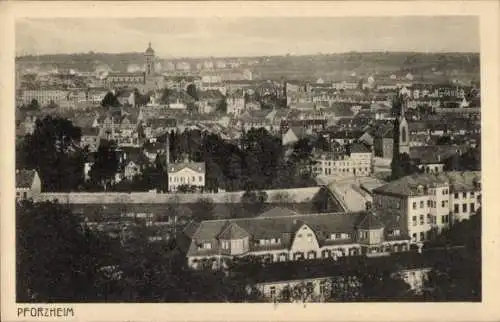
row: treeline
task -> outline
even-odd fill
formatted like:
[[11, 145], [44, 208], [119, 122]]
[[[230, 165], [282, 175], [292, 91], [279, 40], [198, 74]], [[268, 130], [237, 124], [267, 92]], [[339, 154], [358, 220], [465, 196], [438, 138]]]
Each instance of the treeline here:
[[21, 303], [90, 302], [204, 302], [252, 301], [245, 289], [246, 284], [242, 281], [225, 275], [221, 272], [193, 272], [187, 268], [184, 256], [179, 252], [174, 240], [167, 242], [149, 242], [145, 226], [132, 226], [127, 239], [113, 239], [104, 233], [89, 229], [83, 222], [83, 218], [70, 212], [63, 206], [53, 203], [44, 203], [34, 204], [26, 201], [17, 205], [16, 212], [16, 272], [17, 278], [16, 289], [16, 301]]
[[[258, 190], [302, 187], [314, 185], [312, 166], [312, 145], [309, 140], [303, 139], [297, 142], [291, 151], [283, 147], [279, 138], [271, 135], [264, 128], [247, 131], [239, 140], [230, 142], [222, 139], [219, 135], [195, 130], [187, 130], [183, 132], [171, 132], [158, 139], [164, 144], [168, 134], [170, 141], [170, 163], [187, 161], [206, 162], [206, 191], [217, 191], [221, 189], [228, 191], [253, 191]], [[39, 173], [44, 191], [66, 191], [114, 189], [116, 172], [124, 170], [115, 144], [104, 140], [92, 158], [93, 162], [89, 173], [90, 181], [85, 182], [84, 165], [90, 158], [90, 153], [87, 148], [80, 149], [81, 129], [73, 125], [71, 121], [60, 117], [47, 116], [37, 121], [34, 133], [19, 141], [16, 146], [16, 168], [36, 169]], [[153, 189], [165, 191], [168, 180], [164, 153], [154, 162], [145, 161], [145, 166], [137, 177], [118, 186], [121, 191], [145, 191]]]
[[286, 155], [287, 149], [282, 146], [280, 138], [272, 135], [264, 129], [251, 129], [251, 130], [243, 134], [239, 140], [231, 142], [222, 139], [219, 135], [201, 132], [197, 130], [192, 130], [181, 133], [170, 132], [170, 138], [171, 148], [170, 152], [171, 162], [181, 161], [186, 157], [195, 162], [206, 162], [206, 188], [210, 191], [216, 191], [221, 188], [227, 191], [272, 189], [300, 187], [313, 185], [312, 160], [312, 145], [308, 140], [304, 139], [297, 142], [290, 154]]

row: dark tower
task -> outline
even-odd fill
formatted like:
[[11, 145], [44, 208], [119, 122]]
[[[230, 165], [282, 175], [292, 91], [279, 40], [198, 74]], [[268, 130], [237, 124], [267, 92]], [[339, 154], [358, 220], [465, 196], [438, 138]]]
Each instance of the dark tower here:
[[398, 117], [399, 129], [398, 127], [399, 140], [398, 144], [399, 150], [399, 154], [405, 153], [409, 155], [409, 138], [408, 123], [406, 119], [405, 114], [407, 106], [407, 98], [400, 94], [400, 109]]
[[155, 66], [154, 68], [155, 60], [155, 53], [151, 46], [151, 42], [150, 42], [148, 47], [146, 50], [144, 55], [145, 55], [146, 66], [145, 71], [146, 69], [146, 76], [152, 76], [154, 73]]

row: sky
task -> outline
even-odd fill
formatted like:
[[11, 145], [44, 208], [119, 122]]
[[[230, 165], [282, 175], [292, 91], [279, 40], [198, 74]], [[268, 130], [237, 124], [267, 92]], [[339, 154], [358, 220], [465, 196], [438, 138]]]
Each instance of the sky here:
[[418, 16], [400, 17], [294, 17], [230, 18], [128, 18], [113, 19], [87, 18], [19, 19], [16, 22], [16, 55], [35, 54], [97, 52], [141, 52], [146, 50], [149, 40], [160, 58], [190, 57], [207, 57], [277, 55], [290, 54], [300, 55], [322, 53], [385, 51], [448, 52], [479, 52], [479, 25], [477, 17], [465, 16]]

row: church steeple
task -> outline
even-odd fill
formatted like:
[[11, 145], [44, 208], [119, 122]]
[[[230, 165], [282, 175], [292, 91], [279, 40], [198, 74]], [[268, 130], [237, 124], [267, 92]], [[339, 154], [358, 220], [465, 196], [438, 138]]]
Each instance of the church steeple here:
[[145, 52], [145, 58], [146, 64], [145, 68], [146, 72], [146, 76], [151, 76], [154, 72], [155, 57], [155, 53], [151, 46], [151, 42], [149, 42], [148, 47]]
[[398, 94], [397, 100], [399, 104], [399, 110], [397, 119], [398, 143], [397, 141], [398, 153], [400, 154], [404, 153], [409, 154], [409, 138], [408, 123], [405, 114], [407, 106], [407, 101], [406, 97], [402, 94]]

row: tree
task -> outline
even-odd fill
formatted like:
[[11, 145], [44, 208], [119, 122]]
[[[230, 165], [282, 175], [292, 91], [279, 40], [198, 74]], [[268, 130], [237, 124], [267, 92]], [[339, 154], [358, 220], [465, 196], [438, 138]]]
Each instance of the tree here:
[[482, 230], [481, 225], [481, 207], [470, 219], [460, 222], [454, 224], [450, 229], [439, 235], [434, 243], [437, 245], [444, 245], [448, 250], [443, 258], [442, 258], [434, 264], [428, 278], [424, 284], [424, 296], [428, 299], [434, 301], [481, 301], [481, 278], [482, 274], [481, 249]]
[[162, 92], [161, 99], [160, 97], [160, 102], [163, 104], [168, 104], [170, 96], [173, 94], [173, 91], [167, 88], [164, 88]]
[[105, 236], [90, 231], [82, 222], [82, 218], [57, 203], [45, 202], [36, 204], [26, 201], [16, 205], [16, 258], [17, 290], [16, 294], [18, 302], [60, 302], [101, 301], [106, 299], [107, 291], [105, 285], [110, 286], [110, 279], [103, 273], [103, 268], [115, 264], [113, 257], [109, 255], [115, 249], [112, 242]]
[[119, 163], [118, 155], [116, 151], [116, 144], [112, 141], [107, 141], [103, 140], [100, 144], [95, 156], [95, 161], [89, 173], [91, 181], [96, 185], [102, 186], [106, 189], [113, 181], [118, 169]]
[[213, 219], [213, 214], [214, 206], [215, 206], [212, 200], [208, 198], [200, 198], [193, 207], [192, 217], [197, 221], [201, 221]]
[[81, 129], [73, 125], [71, 121], [60, 117], [45, 116], [47, 117], [37, 121], [33, 134], [25, 136], [25, 141], [22, 147], [27, 168], [37, 170], [40, 176], [42, 183], [42, 189], [46, 191], [67, 191], [76, 189], [84, 183], [83, 162], [83, 153], [78, 146], [81, 139]]
[[330, 150], [330, 146], [327, 140], [323, 135], [319, 134], [318, 135], [316, 140], [314, 143], [314, 147], [320, 151], [325, 152], [329, 151]]
[[187, 94], [192, 97], [195, 101], [198, 101], [199, 99], [199, 97], [197, 89], [195, 85], [193, 84], [189, 84], [186, 89]]
[[251, 191], [245, 191], [241, 198], [241, 201], [244, 205], [246, 209], [255, 213], [261, 212], [263, 209], [268, 197], [267, 193], [264, 191], [257, 191], [259, 192]]
[[120, 105], [120, 104], [117, 98], [112, 92], [108, 92], [105, 96], [101, 102], [101, 106], [104, 107], [119, 107]]
[[36, 99], [33, 99], [26, 107], [27, 110], [31, 110], [33, 111], [40, 110], [41, 107], [39, 103]]
[[216, 111], [219, 112], [223, 113], [227, 113], [227, 103], [225, 99], [220, 99], [216, 106]]
[[48, 109], [55, 109], [59, 107], [52, 99], [47, 106]]
[[410, 157], [407, 153], [400, 153], [402, 154], [397, 153], [393, 158], [391, 164], [391, 180], [396, 180], [402, 177], [421, 172], [421, 170], [416, 167], [413, 163]]

